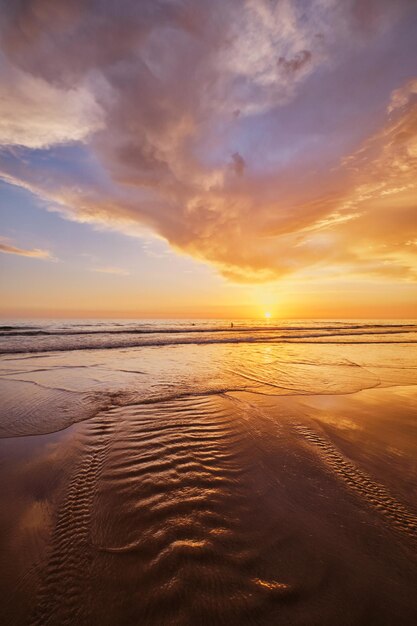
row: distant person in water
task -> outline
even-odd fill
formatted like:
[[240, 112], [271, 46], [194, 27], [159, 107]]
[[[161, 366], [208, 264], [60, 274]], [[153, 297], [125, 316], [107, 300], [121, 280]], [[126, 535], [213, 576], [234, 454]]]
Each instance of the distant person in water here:
[[230, 325], [232, 329], [234, 326], [233, 322], [232, 321]]

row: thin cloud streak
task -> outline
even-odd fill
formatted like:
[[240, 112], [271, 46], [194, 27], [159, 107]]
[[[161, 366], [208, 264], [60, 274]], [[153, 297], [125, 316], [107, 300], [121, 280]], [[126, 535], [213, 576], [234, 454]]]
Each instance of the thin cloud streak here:
[[129, 276], [130, 272], [122, 268], [114, 267], [98, 267], [94, 268], [90, 268], [92, 269], [90, 271], [94, 272], [120, 276]]
[[34, 249], [25, 249], [21, 248], [5, 243], [0, 243], [0, 252], [5, 254], [9, 254], [27, 257], [36, 259], [47, 260], [54, 260], [54, 258], [49, 251], [36, 248]]

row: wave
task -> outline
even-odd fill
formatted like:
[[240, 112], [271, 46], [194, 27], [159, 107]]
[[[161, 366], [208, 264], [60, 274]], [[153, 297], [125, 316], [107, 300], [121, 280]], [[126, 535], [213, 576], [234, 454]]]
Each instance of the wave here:
[[241, 338], [226, 337], [222, 338], [192, 339], [171, 339], [169, 338], [157, 340], [118, 341], [112, 342], [101, 339], [95, 343], [67, 343], [39, 345], [4, 346], [0, 348], [0, 355], [11, 354], [17, 354], [73, 351], [84, 350], [99, 350], [148, 347], [174, 346], [187, 345], [226, 344], [255, 343], [265, 342], [266, 338], [249, 337]]
[[205, 339], [190, 339], [176, 340], [172, 339], [148, 341], [114, 342], [116, 343], [105, 342], [86, 344], [51, 344], [40, 346], [33, 345], [11, 346], [5, 346], [0, 349], [0, 355], [27, 354], [89, 350], [103, 350], [169, 346], [224, 344], [248, 344], [253, 343], [290, 344], [298, 343], [315, 344], [336, 344], [340, 345], [357, 344], [417, 344], [417, 339], [411, 339], [391, 340], [386, 338], [367, 340], [363, 338], [357, 339], [330, 339], [325, 335], [307, 335], [290, 338], [276, 337], [267, 338], [261, 337], [234, 338], [230, 337]]
[[272, 324], [246, 320], [231, 327], [223, 321], [178, 322], [167, 320], [159, 321], [126, 323], [118, 322], [71, 323], [40, 322], [38, 326], [31, 324], [8, 324], [0, 327], [0, 354], [28, 354], [85, 350], [136, 348], [147, 346], [171, 346], [193, 344], [293, 343], [417, 343], [417, 323], [413, 320], [390, 321], [384, 322], [378, 320], [363, 322], [354, 320], [348, 321], [326, 321], [284, 322]]
[[[109, 328], [105, 330], [98, 328], [94, 330], [79, 330], [74, 328], [76, 324], [69, 329], [62, 328], [58, 329], [46, 329], [38, 327], [20, 326], [0, 326], [0, 336], [10, 337], [17, 336], [27, 337], [34, 336], [52, 336], [95, 335], [101, 334], [108, 335], [120, 335], [179, 334], [222, 333], [227, 332], [242, 333], [259, 332], [268, 333], [273, 332], [325, 331], [333, 332], [361, 330], [366, 331], [384, 329], [384, 332], [404, 332], [417, 331], [417, 324], [359, 324], [357, 325], [307, 326], [287, 326], [281, 325], [245, 326], [235, 325], [231, 328], [227, 326], [193, 327], [167, 327], [137, 328]], [[83, 325], [83, 327], [96, 325]]]
[[0, 335], [4, 334], [8, 335], [9, 331], [13, 333], [15, 331], [21, 331], [35, 329], [39, 327], [34, 326], [30, 326], [24, 325], [20, 326], [12, 325], [0, 325]]

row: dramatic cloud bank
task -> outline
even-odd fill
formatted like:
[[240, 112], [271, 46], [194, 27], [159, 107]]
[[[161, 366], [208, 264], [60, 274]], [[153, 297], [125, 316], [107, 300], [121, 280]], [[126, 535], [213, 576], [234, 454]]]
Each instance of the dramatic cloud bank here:
[[291, 273], [331, 275], [369, 275], [408, 280], [416, 280], [417, 229], [416, 204], [417, 127], [416, 4], [410, 0], [154, 0], [112, 2], [100, 0], [25, 0], [3, 3], [1, 28], [0, 163], [2, 179], [31, 190], [68, 219], [100, 224], [134, 234], [146, 228], [167, 240], [174, 248], [214, 264], [224, 276], [236, 281], [269, 281]]

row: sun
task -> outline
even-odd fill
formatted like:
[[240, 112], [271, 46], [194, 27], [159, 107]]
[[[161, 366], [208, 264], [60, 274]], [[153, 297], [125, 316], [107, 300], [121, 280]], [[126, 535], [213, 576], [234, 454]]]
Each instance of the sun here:
[[266, 319], [270, 319], [272, 316], [273, 315], [269, 312], [265, 312], [264, 315], [264, 316]]

